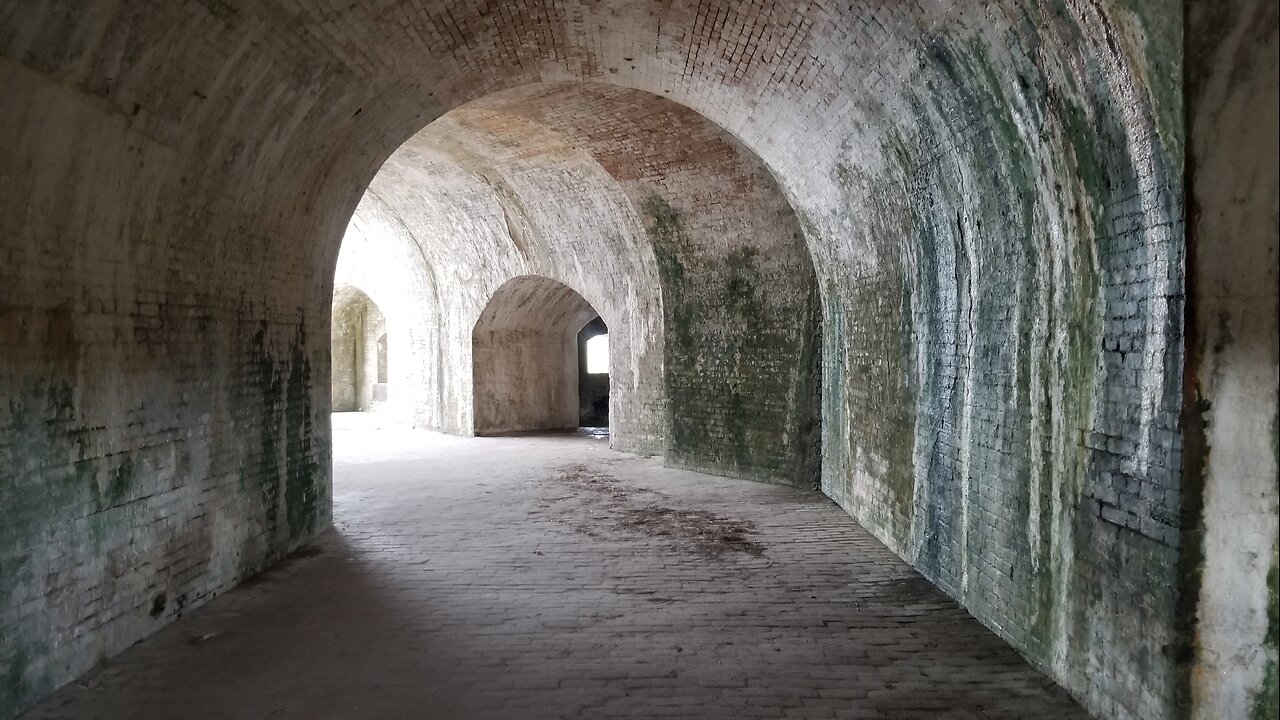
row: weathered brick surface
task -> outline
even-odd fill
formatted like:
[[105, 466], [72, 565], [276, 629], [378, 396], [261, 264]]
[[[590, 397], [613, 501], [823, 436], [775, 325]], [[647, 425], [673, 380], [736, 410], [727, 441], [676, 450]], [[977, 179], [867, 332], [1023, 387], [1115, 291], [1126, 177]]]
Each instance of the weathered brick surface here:
[[[559, 84], [528, 86], [468, 104], [432, 124], [391, 157], [377, 177], [356, 218], [382, 204], [402, 219], [436, 278], [459, 278], [464, 290], [441, 294], [430, 312], [445, 319], [440, 344], [454, 347], [486, 296], [478, 277], [534, 273], [560, 279], [583, 292], [622, 334], [614, 386], [614, 443], [618, 447], [663, 453], [671, 464], [771, 481], [810, 485], [817, 481], [818, 311], [811, 264], [796, 217], [762, 162], [720, 128], [690, 110], [653, 95], [600, 84]], [[464, 408], [471, 399], [465, 357], [443, 370]], [[500, 209], [459, 218], [439, 212], [461, 194], [465, 205]], [[485, 222], [484, 243], [493, 253], [476, 252], [476, 223]], [[425, 417], [424, 426], [451, 428]], [[632, 249], [621, 261], [619, 247]]]
[[474, 432], [479, 435], [521, 431], [577, 429], [579, 415], [577, 392], [579, 377], [577, 338], [578, 332], [598, 314], [583, 297], [569, 287], [541, 277], [523, 276], [507, 282], [497, 290], [477, 321], [473, 333]]
[[664, 386], [667, 390], [668, 435], [663, 450], [669, 464], [766, 480], [803, 484], [816, 482], [817, 469], [807, 457], [816, 450], [817, 348], [817, 312], [811, 264], [796, 217], [763, 163], [739, 142], [695, 112], [651, 95], [600, 84], [569, 84], [526, 88], [489, 97], [463, 108], [468, 117], [488, 112], [529, 118], [563, 134], [570, 145], [585, 150], [616, 180], [643, 220], [656, 262], [663, 295]]
[[[388, 350], [388, 399], [379, 409], [402, 423], [433, 422], [441, 415], [439, 396], [439, 316], [433, 309], [437, 305], [438, 283], [430, 268], [422, 260], [422, 251], [398, 216], [389, 210], [375, 193], [368, 193], [362, 200], [344, 235], [335, 273], [335, 298], [348, 288], [364, 293], [377, 308], [387, 326]], [[339, 407], [335, 393], [333, 407]], [[337, 328], [336, 318], [331, 327]]]
[[1188, 168], [1188, 294], [1184, 423], [1183, 520], [1190, 530], [1183, 540], [1179, 651], [1190, 660], [1184, 670], [1191, 681], [1184, 694], [1198, 717], [1280, 717], [1280, 548], [1277, 541], [1280, 449], [1280, 312], [1280, 118], [1280, 7], [1273, 3], [1241, 1], [1210, 4], [1198, 1], [1188, 4]]
[[[1105, 717], [1170, 717], [1178, 682], [1176, 646], [1194, 633], [1195, 607], [1175, 621], [1176, 560], [1190, 557], [1172, 517], [1185, 505], [1178, 410], [1212, 422], [1200, 399], [1252, 420], [1192, 434], [1240, 463], [1211, 466], [1202, 516], [1195, 481], [1183, 531], [1208, 523], [1226, 585], [1255, 566], [1235, 561], [1238, 506], [1257, 528], [1274, 526], [1274, 469], [1274, 436], [1271, 394], [1246, 390], [1275, 375], [1275, 354], [1231, 355], [1235, 328], [1274, 339], [1274, 279], [1260, 278], [1258, 292], [1226, 292], [1238, 271], [1216, 264], [1202, 277], [1213, 300], [1193, 308], [1206, 332], [1192, 357], [1205, 394], [1181, 398], [1184, 281], [1217, 246], [1183, 255], [1183, 6], [1177, 2], [797, 3], [451, 2], [335, 5], [314, 0], [137, 2], [66, 5], [41, 1], [0, 6], [0, 449], [0, 507], [0, 620], [3, 705], [22, 706], [299, 543], [327, 520], [328, 338], [333, 272], [345, 226], [361, 201], [406, 258], [426, 229], [472, 252], [485, 263], [404, 263], [432, 293], [466, 293], [472, 316], [417, 315], [408, 333], [420, 362], [402, 376], [422, 389], [453, 368], [469, 368], [474, 319], [497, 287], [515, 275], [543, 274], [575, 288], [606, 317], [635, 362], [632, 438], [638, 448], [663, 448], [671, 432], [664, 376], [668, 307], [649, 228], [590, 134], [548, 130], [554, 116], [504, 115], [546, 153], [483, 139], [494, 117], [449, 115], [431, 126], [454, 144], [419, 149], [419, 171], [451, 194], [418, 198], [420, 212], [408, 218], [365, 191], [384, 161], [430, 122], [472, 101], [535, 84], [600, 83], [667, 98], [721, 127], [766, 167], [804, 232], [822, 315], [822, 488], [852, 514]], [[406, 413], [457, 433], [472, 427], [466, 383], [442, 383]], [[1274, 209], [1255, 222], [1224, 221], [1219, 237], [1248, 237], [1249, 269], [1272, 265]], [[1274, 47], [1274, 33], [1234, 31], [1203, 21], [1206, 46], [1229, 65], [1237, 43]], [[1248, 697], [1267, 654], [1214, 666], [1232, 698]], [[1197, 98], [1196, 126], [1215, 138], [1216, 108], [1258, 93], [1231, 84]], [[1213, 618], [1258, 617], [1263, 595], [1207, 592]], [[1258, 625], [1214, 621], [1214, 648], [1255, 648]], [[1275, 195], [1262, 191], [1203, 198], [1222, 213]], [[398, 286], [402, 302], [383, 303], [391, 325], [421, 298]], [[806, 299], [787, 296], [779, 275], [763, 296], [799, 311]], [[1265, 557], [1270, 530], [1249, 535], [1247, 555]], [[1234, 143], [1200, 138], [1207, 163]], [[704, 197], [675, 183], [666, 204]], [[576, 259], [610, 256], [614, 277]], [[483, 271], [428, 277], [422, 265]], [[513, 228], [537, 250], [525, 259], [512, 243]], [[775, 439], [803, 435], [789, 420], [773, 427]], [[740, 215], [755, 226], [774, 204]], [[1195, 76], [1239, 77], [1192, 64]], [[781, 250], [768, 261], [795, 268]]]
[[338, 284], [335, 289], [330, 331], [331, 409], [335, 412], [375, 410], [375, 387], [379, 382], [379, 364], [385, 361], [385, 349], [379, 347], [379, 340], [387, 337], [385, 317], [376, 303], [360, 290], [349, 285]]
[[[391, 157], [375, 180], [353, 222], [372, 212], [388, 218], [405, 229], [405, 240], [418, 250], [416, 261], [442, 290], [409, 310], [431, 338], [429, 360], [440, 374], [424, 387], [426, 399], [416, 404], [428, 410], [415, 416], [419, 425], [469, 434], [475, 430], [472, 343], [477, 321], [497, 290], [514, 277], [538, 275], [574, 288], [616, 330], [610, 348], [618, 370], [614, 374], [613, 417], [618, 447], [651, 453], [661, 452], [665, 421], [662, 383], [661, 302], [652, 253], [645, 251], [643, 229], [623, 194], [589, 155], [570, 147], [554, 132], [515, 118], [498, 127], [475, 127], [450, 114], [422, 132]], [[500, 137], [508, 130], [523, 138], [518, 145]]]

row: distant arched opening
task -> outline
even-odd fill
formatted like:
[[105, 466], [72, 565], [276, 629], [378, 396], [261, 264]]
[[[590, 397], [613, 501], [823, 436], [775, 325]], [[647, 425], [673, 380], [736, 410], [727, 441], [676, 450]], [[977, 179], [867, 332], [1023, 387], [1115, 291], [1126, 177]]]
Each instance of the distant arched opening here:
[[376, 365], [377, 369], [373, 395], [374, 402], [385, 402], [388, 398], [388, 350], [387, 335], [384, 331], [378, 338], [376, 348]]
[[609, 394], [610, 390], [608, 329], [602, 318], [596, 317], [578, 332], [579, 404], [579, 427], [606, 430], [609, 425]]
[[[517, 432], [577, 429], [580, 424], [580, 332], [600, 315], [576, 290], [554, 280], [538, 276], [521, 276], [504, 283], [492, 296], [473, 328], [474, 434], [481, 435]], [[606, 375], [604, 393], [607, 407], [608, 382]]]
[[387, 371], [387, 345], [385, 317], [378, 306], [362, 290], [343, 284], [335, 289], [333, 301], [331, 335], [331, 391], [333, 412], [369, 411], [388, 399]]

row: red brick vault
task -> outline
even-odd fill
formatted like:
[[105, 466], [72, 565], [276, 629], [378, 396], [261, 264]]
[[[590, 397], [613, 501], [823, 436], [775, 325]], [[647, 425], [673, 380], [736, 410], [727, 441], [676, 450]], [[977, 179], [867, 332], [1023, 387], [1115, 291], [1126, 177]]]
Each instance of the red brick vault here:
[[[1275, 708], [1277, 339], [1276, 7], [1261, 2], [1082, 2], [520, 2], [123, 2], [71, 6], [39, 1], [0, 5], [0, 527], [0, 717], [10, 716], [187, 610], [261, 570], [329, 525], [330, 512], [330, 329], [335, 271], [378, 303], [412, 361], [390, 368], [396, 410], [424, 427], [473, 432], [472, 333], [486, 303], [511, 278], [536, 275], [572, 288], [607, 320], [622, 376], [614, 443], [686, 468], [793, 485], [816, 481], [830, 498], [1102, 717], [1238, 717]], [[403, 269], [382, 283], [338, 262], [340, 245]]]

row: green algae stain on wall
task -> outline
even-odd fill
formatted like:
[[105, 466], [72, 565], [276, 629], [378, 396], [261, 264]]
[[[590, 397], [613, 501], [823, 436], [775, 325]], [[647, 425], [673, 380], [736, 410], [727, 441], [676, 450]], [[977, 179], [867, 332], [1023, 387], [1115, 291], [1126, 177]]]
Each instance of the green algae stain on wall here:
[[[255, 391], [250, 398], [260, 399], [262, 424], [258, 432], [258, 445], [256, 455], [247, 455], [246, 459], [250, 464], [249, 468], [241, 473], [242, 481], [246, 474], [250, 478], [247, 484], [256, 486], [263, 510], [263, 521], [269, 537], [276, 538], [278, 529], [280, 493], [277, 472], [280, 461], [280, 413], [283, 403], [283, 382], [278, 364], [267, 348], [267, 325], [265, 321], [251, 338], [249, 351], [250, 373], [248, 381]], [[242, 555], [247, 559], [256, 557], [256, 552], [246, 552]], [[259, 568], [247, 568], [249, 574]]]
[[689, 294], [686, 269], [681, 260], [680, 248], [684, 243], [679, 213], [659, 196], [653, 195], [645, 201], [642, 208], [651, 223], [650, 231], [654, 239], [653, 247], [662, 284], [665, 334], [664, 382], [667, 390], [668, 402], [669, 451], [678, 458], [695, 454], [705, 440], [703, 428], [693, 421], [687, 405], [690, 397], [672, 385], [672, 379], [694, 371], [693, 364], [696, 360], [697, 324], [695, 307], [687, 301]]
[[1266, 634], [1261, 643], [1265, 656], [1262, 680], [1255, 694], [1253, 709], [1253, 720], [1273, 720], [1280, 715], [1280, 687], [1278, 687], [1278, 661], [1277, 656], [1280, 651], [1280, 544], [1273, 544], [1271, 563], [1267, 577], [1268, 603], [1267, 607], [1268, 619]]
[[31, 693], [26, 676], [27, 664], [26, 652], [22, 648], [14, 647], [7, 653], [0, 654], [0, 661], [3, 661], [5, 669], [4, 675], [0, 679], [0, 709], [8, 710], [10, 708], [19, 708], [25, 706], [27, 696]]
[[761, 282], [756, 264], [758, 249], [753, 247], [735, 249], [729, 253], [725, 261], [727, 273], [724, 283], [723, 306], [734, 314], [738, 320], [746, 325], [749, 333], [758, 333], [764, 331], [763, 324], [765, 316], [760, 287]]
[[310, 537], [319, 527], [323, 518], [325, 494], [322, 486], [324, 475], [316, 458], [330, 456], [316, 443], [311, 399], [312, 379], [310, 362], [305, 353], [306, 341], [305, 325], [302, 325], [297, 339], [290, 351], [290, 369], [287, 398], [288, 456], [285, 487], [286, 517], [289, 529], [289, 540], [293, 542]]
[[[1009, 198], [1009, 207], [1001, 211], [1002, 220], [1012, 221], [1013, 241], [1020, 242], [1026, 265], [1018, 284], [1018, 296], [1023, 306], [1018, 337], [1031, 338], [1031, 318], [1039, 314], [1046, 327], [1045, 347], [1029, 347], [1029, 342], [1018, 343], [1018, 407], [1027, 409], [1033, 421], [1017, 441], [1019, 447], [1031, 448], [1030, 432], [1044, 434], [1064, 417], [1067, 427], [1089, 427], [1092, 409], [1090, 399], [1097, 381], [1093, 367], [1098, 354], [1099, 317], [1094, 301], [1099, 291], [1089, 232], [1101, 222], [1095, 202], [1088, 220], [1078, 212], [1080, 237], [1070, 245], [1071, 258], [1057, 258], [1051, 245], [1038, 246], [1034, 239], [1048, 232], [1037, 224], [1032, 210], [1037, 189], [1032, 176], [1036, 169], [1025, 133], [1044, 127], [1054, 109], [1037, 104], [1047, 99], [1032, 89], [1048, 87], [1043, 70], [1033, 62], [1017, 69], [1018, 83], [1002, 82], [989, 55], [972, 43], [961, 62], [976, 80], [972, 89], [991, 124], [984, 155], [1003, 155], [998, 180], [990, 195]], [[1075, 436], [1050, 438], [1051, 447], [1039, 457], [1027, 456], [1019, 475], [1029, 475], [1032, 463], [1039, 463], [1040, 496], [1026, 496], [1024, 513], [1037, 515], [1038, 538], [1027, 536], [1016, 571], [1030, 574], [1032, 585], [1022, 636], [1016, 638], [1035, 656], [1048, 656], [1060, 628], [1058, 605], [1059, 584], [1068, 581], [1055, 558], [1055, 545], [1062, 539], [1050, 536], [1059, 499], [1046, 490], [1054, 487], [1079, 485], [1082, 459], [1075, 450]], [[1087, 197], [1110, 189], [1104, 168], [1099, 162], [1096, 137], [1080, 134], [1081, 110], [1062, 98], [1050, 100], [1065, 110], [1074, 152]], [[1063, 357], [1052, 345], [1055, 328], [1066, 328], [1069, 337]], [[1017, 108], [1033, 126], [1022, 130], [1012, 111]], [[1004, 88], [1019, 87], [1031, 97], [1011, 96]], [[1058, 298], [1046, 306], [1037, 306], [1040, 297]], [[1059, 288], [1053, 271], [1060, 271], [1065, 284]], [[1039, 401], [1032, 403], [1033, 381]], [[1041, 41], [1033, 36], [1032, 46]]]
[[[906, 193], [885, 193], [885, 187], [905, 188], [906, 178], [865, 168], [856, 158], [860, 136], [850, 135], [842, 143], [829, 180], [839, 189], [837, 204], [825, 213], [809, 212], [801, 216], [807, 237], [820, 237], [831, 231], [850, 234], [859, 242], [871, 241], [880, 262], [875, 274], [868, 274], [866, 266], [848, 265], [841, 258], [823, 258], [821, 264], [828, 267], [822, 286], [822, 402], [822, 470], [824, 490], [846, 511], [896, 551], [906, 555], [910, 541], [915, 480], [912, 459], [914, 444], [911, 289], [903, 274], [910, 260], [905, 257], [899, 240], [911, 232]], [[889, 155], [903, 161], [908, 148], [888, 115], [877, 115]]]
[[[114, 451], [125, 432], [150, 433], [125, 421], [103, 427], [100, 420], [86, 420], [82, 385], [70, 380], [41, 378], [15, 381], [0, 403], [0, 462], [15, 470], [12, 482], [0, 483], [0, 505], [6, 513], [0, 525], [0, 607], [29, 612], [32, 598], [44, 598], [41, 608], [0, 629], [0, 716], [26, 707], [68, 679], [68, 667], [83, 670], [122, 638], [137, 639], [158, 621], [146, 616], [153, 601], [111, 610], [120, 630], [103, 631], [100, 639], [72, 631], [84, 610], [75, 593], [92, 591], [126, 604], [144, 586], [159, 587], [173, 599], [172, 608], [193, 605], [287, 551], [284, 543], [301, 539], [320, 528], [327, 516], [327, 437], [316, 437], [309, 384], [313, 381], [304, 335], [298, 333], [279, 363], [266, 351], [271, 324], [244, 333], [236, 362], [249, 383], [237, 389], [237, 419], [253, 430], [239, 433], [233, 451], [221, 453], [211, 439], [208, 456], [234, 456], [220, 473], [204, 475], [203, 459], [192, 459], [192, 436], [172, 441], [132, 441], [125, 452]], [[257, 539], [241, 551], [241, 563], [220, 576], [204, 569], [213, 535], [206, 513], [193, 520], [187, 513], [197, 508], [159, 500], [166, 493], [183, 500], [225, 478], [230, 491], [229, 510], [237, 513], [228, 532]], [[280, 460], [290, 461], [284, 493], [269, 492], [263, 477], [281, 477]], [[154, 558], [175, 546], [186, 548], [182, 564], [163, 567]], [[263, 522], [267, 511], [289, 526], [264, 541]], [[288, 408], [273, 416], [282, 392]], [[32, 539], [56, 538], [56, 546], [48, 547]], [[200, 571], [189, 579], [175, 578], [189, 569]], [[158, 504], [168, 521], [156, 523]]]
[[697, 289], [691, 283], [698, 270], [685, 266], [691, 242], [685, 236], [680, 213], [659, 195], [652, 195], [644, 201], [642, 208], [647, 218], [662, 285], [666, 341], [664, 364], [664, 381], [667, 389], [670, 436], [668, 453], [676, 462], [696, 464], [700, 462], [724, 463], [726, 459], [700, 405], [696, 386], [700, 345], [704, 339], [702, 309], [697, 301]]
[[[662, 284], [664, 320], [664, 383], [668, 400], [668, 461], [678, 466], [758, 480], [813, 486], [817, 473], [817, 387], [819, 383], [816, 346], [820, 334], [811, 280], [808, 288], [790, 278], [796, 271], [788, 262], [761, 251], [754, 238], [744, 238], [745, 243], [727, 243], [706, 226], [690, 230], [681, 212], [662, 196], [652, 195], [640, 203]], [[794, 214], [780, 213], [781, 220], [795, 222]], [[801, 246], [798, 229], [792, 239]]]
[[110, 471], [108, 484], [103, 499], [107, 508], [117, 505], [126, 499], [134, 482], [135, 474], [134, 462], [130, 455], [125, 454], [115, 468]]
[[842, 296], [829, 278], [823, 295], [825, 326], [823, 334], [821, 423], [823, 436], [822, 445], [822, 491], [839, 505], [852, 513], [850, 488], [851, 474], [848, 445], [849, 432], [846, 399], [846, 376], [845, 357], [847, 320]]
[[[299, 541], [307, 539], [325, 524], [329, 511], [325, 482], [327, 476], [320, 462], [327, 454], [327, 447], [318, 440], [313, 417], [311, 364], [306, 352], [307, 344], [305, 322], [301, 322], [287, 350], [278, 357], [268, 349], [267, 324], [263, 323], [250, 340], [249, 347], [251, 385], [256, 389], [253, 395], [262, 405], [258, 447], [238, 476], [241, 489], [256, 487], [262, 510], [262, 519], [272, 546], [264, 549], [267, 563], [284, 555]], [[258, 558], [262, 553], [244, 552], [244, 558]], [[243, 568], [243, 574], [250, 574], [262, 566]]]
[[0, 678], [0, 713], [5, 713], [1, 717], [7, 717], [12, 710], [27, 707], [53, 690], [53, 685], [46, 672], [33, 677], [32, 670], [31, 651], [14, 643], [6, 642], [7, 647], [0, 651], [0, 667], [5, 668]]
[[[27, 593], [35, 579], [30, 561], [35, 550], [27, 544], [31, 538], [40, 537], [48, 528], [94, 512], [98, 481], [95, 463], [85, 459], [83, 433], [76, 430], [78, 426], [74, 387], [67, 381], [52, 381], [8, 399], [7, 425], [0, 434], [6, 445], [0, 448], [0, 457], [8, 467], [20, 469], [13, 482], [0, 483], [0, 507], [4, 507], [4, 518], [0, 525], [0, 607], [10, 607], [14, 594]], [[0, 626], [0, 667], [4, 668], [0, 681], [0, 708], [24, 708], [53, 689], [47, 670], [38, 669], [33, 659], [47, 656], [45, 637], [29, 633], [34, 628], [19, 626]]]
[[801, 462], [796, 463], [796, 475], [793, 481], [796, 486], [818, 489], [822, 481], [823, 453], [822, 447], [823, 419], [823, 354], [824, 340], [822, 307], [818, 288], [815, 281], [805, 308], [804, 330], [799, 365], [800, 379], [794, 394], [792, 414], [797, 424], [790, 443], [799, 450]]
[[653, 247], [662, 284], [663, 299], [666, 310], [666, 330], [668, 337], [676, 342], [681, 355], [689, 353], [693, 347], [695, 318], [693, 307], [684, 300], [689, 294], [686, 270], [680, 259], [680, 249], [683, 244], [680, 216], [663, 198], [655, 195], [647, 199], [642, 208], [652, 220], [653, 226], [651, 231], [655, 240]]
[[[1080, 695], [1136, 692], [1133, 701], [1164, 693], [1170, 682], [1161, 647], [1169, 625], [1168, 516], [1162, 508], [1176, 488], [1166, 437], [1177, 406], [1179, 328], [1176, 301], [1180, 252], [1176, 244], [1178, 167], [1167, 150], [1178, 138], [1125, 131], [1133, 104], [1124, 57], [1080, 58], [1080, 49], [1109, 36], [1093, 28], [1085, 38], [1073, 6], [1059, 5], [1057, 21], [1027, 22], [992, 44], [990, 36], [944, 27], [924, 37], [920, 72], [906, 98], [914, 145], [933, 150], [911, 164], [910, 307], [920, 379], [916, 462], [920, 483], [916, 522], [919, 568]], [[1151, 470], [1121, 464], [1145, 444], [1153, 445]], [[1089, 677], [1105, 653], [1120, 669], [1116, 678]], [[996, 503], [962, 488], [969, 483], [995, 488]], [[1144, 353], [1167, 360], [1155, 369], [1131, 361]], [[1119, 597], [1151, 596], [1143, 607], [1126, 606]], [[1138, 639], [1125, 630], [1136, 623], [1155, 630]], [[1086, 434], [1101, 427], [1104, 439], [1085, 449]], [[1134, 416], [1149, 398], [1154, 418]], [[849, 185], [850, 171], [837, 168], [836, 182]], [[1155, 397], [1132, 399], [1136, 386]]]

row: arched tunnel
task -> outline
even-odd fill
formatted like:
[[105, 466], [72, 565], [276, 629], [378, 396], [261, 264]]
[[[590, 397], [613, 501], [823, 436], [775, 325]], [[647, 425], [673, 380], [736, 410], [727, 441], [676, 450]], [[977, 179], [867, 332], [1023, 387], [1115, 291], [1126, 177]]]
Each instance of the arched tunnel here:
[[[299, 649], [315, 634], [365, 634], [324, 608], [396, 591], [366, 608], [369, 642], [411, 666], [439, 646], [484, 648], [498, 636], [542, 629], [561, 652], [528, 687], [511, 665], [474, 665], [532, 706], [480, 705], [480, 691], [429, 710], [303, 702], [303, 659], [258, 676], [242, 717], [279, 706], [281, 717], [487, 717], [636, 716], [1263, 718], [1277, 715], [1277, 375], [1280, 371], [1277, 5], [1253, 0], [847, 2], [540, 0], [522, 2], [245, 0], [61, 2], [0, 3], [0, 717], [152, 717], [126, 699], [178, 696], [193, 679], [149, 671], [134, 657], [177, 668], [204, 652], [210, 682], [238, 688], [235, 631]], [[541, 434], [580, 424], [578, 332], [597, 319], [608, 328], [607, 443]], [[431, 630], [400, 619], [407, 606], [436, 619], [512, 601], [500, 586], [547, 606], [476, 629], [469, 618]], [[463, 687], [440, 658], [442, 678], [408, 688], [360, 669], [319, 685], [398, 697]], [[562, 526], [566, 565], [520, 566], [537, 523]], [[362, 410], [388, 423], [345, 447], [335, 412]], [[685, 555], [661, 561], [618, 538], [665, 544], [697, 525]], [[590, 675], [625, 652], [659, 674]], [[426, 554], [397, 572], [407, 537], [430, 525]], [[638, 641], [671, 635], [679, 663]], [[618, 584], [640, 576], [672, 583], [664, 592]], [[574, 596], [592, 628], [558, 614]], [[253, 610], [289, 602], [283, 625]], [[562, 646], [556, 627], [599, 639]], [[192, 684], [190, 705], [221, 718]], [[332, 569], [334, 586], [305, 584]]]

